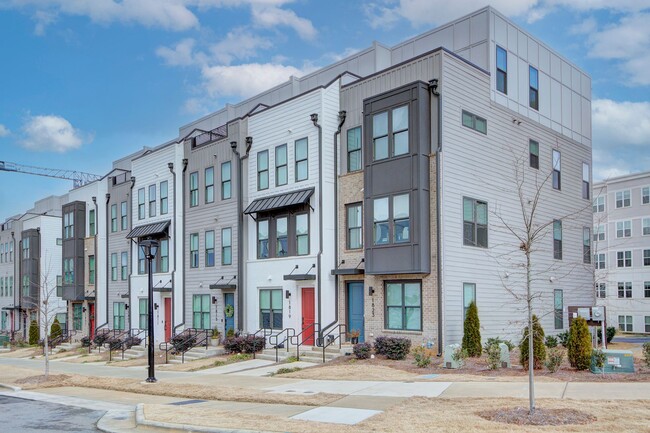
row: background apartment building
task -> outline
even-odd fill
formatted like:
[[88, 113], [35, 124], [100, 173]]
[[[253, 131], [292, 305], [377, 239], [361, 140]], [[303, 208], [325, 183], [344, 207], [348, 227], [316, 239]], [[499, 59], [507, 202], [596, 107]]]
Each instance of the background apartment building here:
[[623, 332], [650, 333], [650, 171], [608, 179], [594, 185], [593, 220], [593, 231], [596, 303], [606, 307], [606, 317], [608, 326], [614, 326]]
[[20, 215], [16, 215], [5, 220], [0, 226], [0, 333], [12, 337], [20, 324], [18, 320], [20, 316], [20, 310], [17, 293], [15, 287], [19, 273], [19, 261], [15, 258], [16, 246], [20, 238]]

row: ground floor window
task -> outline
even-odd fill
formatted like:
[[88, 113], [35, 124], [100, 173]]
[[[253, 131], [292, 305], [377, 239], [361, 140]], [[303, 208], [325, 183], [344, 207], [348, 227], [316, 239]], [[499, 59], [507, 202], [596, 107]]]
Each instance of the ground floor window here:
[[67, 313], [57, 313], [55, 317], [58, 321], [61, 327], [62, 331], [62, 332], [66, 333], [67, 331]]
[[73, 329], [78, 331], [82, 330], [82, 318], [83, 314], [82, 305], [81, 303], [76, 303], [74, 304], [73, 305]]
[[554, 321], [555, 329], [563, 329], [563, 291], [557, 288], [554, 292]]
[[632, 316], [628, 316], [620, 315], [618, 316], [619, 330], [626, 332], [632, 332], [633, 329], [632, 324]]
[[210, 295], [193, 295], [193, 327], [197, 329], [211, 329], [210, 316]]
[[114, 302], [113, 309], [113, 329], [118, 330], [125, 330], [125, 302]]
[[7, 312], [3, 311], [1, 313], [0, 325], [0, 329], [4, 331], [7, 327]]
[[414, 282], [387, 282], [385, 286], [385, 329], [408, 330], [422, 330], [421, 321], [421, 281]]
[[645, 331], [646, 333], [650, 333], [650, 316], [645, 316]]
[[283, 329], [283, 310], [282, 289], [260, 289], [260, 323], [262, 328], [267, 329]]
[[144, 330], [148, 330], [148, 298], [140, 298], [139, 301], [139, 329]]
[[463, 283], [463, 303], [464, 307], [463, 312], [463, 321], [465, 320], [467, 313], [469, 307], [472, 302], [476, 302], [476, 284], [472, 283]]

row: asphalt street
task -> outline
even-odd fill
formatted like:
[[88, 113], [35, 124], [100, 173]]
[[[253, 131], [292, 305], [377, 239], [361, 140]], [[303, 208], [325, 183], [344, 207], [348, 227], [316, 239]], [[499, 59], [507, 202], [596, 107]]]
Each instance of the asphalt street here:
[[66, 432], [100, 432], [95, 427], [96, 422], [104, 415], [105, 411], [95, 411], [76, 407], [10, 397], [0, 396], [0, 431], [21, 433]]

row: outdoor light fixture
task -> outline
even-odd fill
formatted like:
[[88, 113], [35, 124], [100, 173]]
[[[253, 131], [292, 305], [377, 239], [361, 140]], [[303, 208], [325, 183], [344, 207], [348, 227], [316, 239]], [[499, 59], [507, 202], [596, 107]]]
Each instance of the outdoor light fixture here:
[[369, 296], [373, 296], [375, 292], [374, 288], [371, 286], [369, 286]]
[[216, 304], [217, 303], [217, 299], [216, 296], [212, 296], [212, 304]]
[[285, 290], [285, 298], [288, 299], [291, 297], [291, 292], [289, 290]]
[[158, 310], [159, 306], [157, 303], [154, 303], [154, 309], [157, 310]]
[[148, 353], [149, 373], [146, 382], [151, 383], [156, 382], [155, 374], [154, 343], [154, 329], [153, 310], [154, 306], [153, 299], [153, 285], [152, 262], [156, 255], [159, 245], [158, 241], [149, 239], [140, 242], [139, 247], [148, 263], [148, 341], [149, 339]]
[[129, 309], [129, 304], [125, 304], [125, 308], [124, 306], [125, 310], [127, 310]]
[[82, 311], [84, 314], [87, 310], [87, 308], [86, 307], [82, 307]]

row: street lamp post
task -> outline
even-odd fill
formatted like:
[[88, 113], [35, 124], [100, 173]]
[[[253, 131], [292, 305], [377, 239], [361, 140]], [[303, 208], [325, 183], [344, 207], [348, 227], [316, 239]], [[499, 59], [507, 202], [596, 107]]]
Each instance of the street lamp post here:
[[154, 327], [153, 312], [154, 308], [153, 295], [153, 286], [152, 261], [156, 255], [159, 243], [154, 240], [149, 239], [140, 242], [139, 246], [148, 263], [148, 338], [149, 342], [148, 351], [148, 363], [149, 365], [147, 382], [152, 383], [156, 382], [155, 373], [154, 344]]

